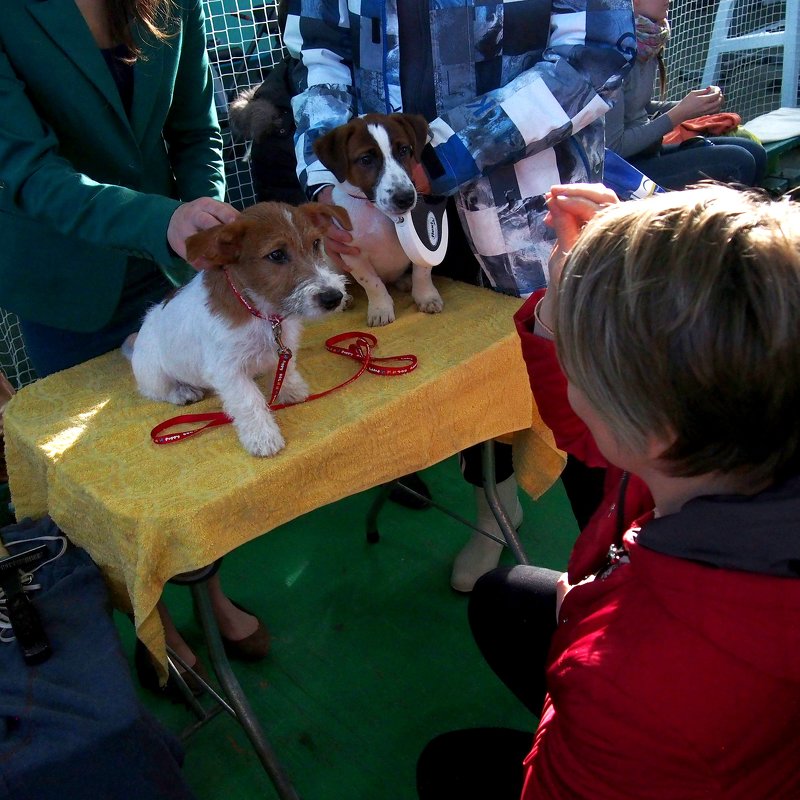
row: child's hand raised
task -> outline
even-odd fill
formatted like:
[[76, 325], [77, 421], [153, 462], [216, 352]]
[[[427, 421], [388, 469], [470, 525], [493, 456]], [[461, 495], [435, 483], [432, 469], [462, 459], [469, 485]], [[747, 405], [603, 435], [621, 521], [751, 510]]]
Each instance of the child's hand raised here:
[[556, 293], [566, 258], [579, 236], [582, 228], [596, 213], [606, 207], [620, 202], [616, 194], [610, 189], [601, 184], [577, 184], [554, 185], [546, 196], [548, 212], [544, 222], [555, 230], [557, 238], [548, 266], [549, 272], [549, 288], [539, 306], [538, 316], [540, 321], [548, 328], [552, 329], [554, 321], [554, 312]]
[[546, 224], [554, 228], [558, 238], [559, 249], [565, 253], [569, 252], [577, 239], [583, 226], [601, 209], [620, 202], [614, 191], [601, 184], [584, 184], [553, 185], [547, 196], [548, 214], [545, 219]]

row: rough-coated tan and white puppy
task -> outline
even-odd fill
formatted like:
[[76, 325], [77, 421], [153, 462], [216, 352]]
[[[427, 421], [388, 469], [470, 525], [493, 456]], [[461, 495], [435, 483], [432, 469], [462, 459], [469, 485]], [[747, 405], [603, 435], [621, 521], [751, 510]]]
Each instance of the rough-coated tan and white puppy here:
[[[417, 193], [411, 177], [414, 164], [419, 162], [421, 152], [427, 141], [428, 124], [422, 115], [402, 114], [366, 114], [332, 130], [314, 142], [314, 150], [323, 165], [333, 173], [338, 182], [332, 190], [332, 201], [347, 210], [352, 223], [353, 246], [360, 248], [360, 256], [342, 256], [354, 279], [365, 289], [368, 299], [368, 325], [373, 326], [387, 325], [395, 319], [394, 304], [385, 284], [396, 282], [406, 274], [411, 262], [398, 241], [394, 219], [410, 211], [416, 205]], [[432, 283], [430, 267], [414, 264], [411, 275], [411, 294], [419, 309], [427, 313], [439, 313], [443, 307], [442, 298]]]
[[[323, 247], [324, 232], [332, 219], [348, 229], [347, 212], [334, 206], [311, 203], [298, 207], [277, 203], [261, 203], [246, 209], [236, 221], [200, 232], [187, 239], [187, 259], [202, 270], [176, 294], [147, 312], [133, 347], [132, 366], [140, 393], [149, 398], [181, 405], [201, 399], [207, 389], [220, 396], [225, 413], [232, 418], [241, 443], [249, 453], [259, 456], [274, 455], [286, 444], [254, 377], [275, 371], [279, 356], [272, 322], [280, 321], [282, 342], [295, 353], [289, 364], [278, 400], [287, 403], [303, 401], [310, 391], [297, 369], [296, 360], [301, 334], [301, 319], [341, 309], [346, 299], [345, 278], [332, 269]], [[246, 304], [263, 317], [252, 314]]]

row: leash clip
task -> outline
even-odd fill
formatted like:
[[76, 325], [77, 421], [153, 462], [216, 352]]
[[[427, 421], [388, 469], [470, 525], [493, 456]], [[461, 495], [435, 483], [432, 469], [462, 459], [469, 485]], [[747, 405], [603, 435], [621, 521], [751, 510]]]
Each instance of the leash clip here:
[[292, 357], [292, 350], [283, 344], [282, 337], [282, 319], [276, 316], [272, 316], [269, 318], [272, 328], [272, 334], [276, 344], [279, 356], [288, 360]]

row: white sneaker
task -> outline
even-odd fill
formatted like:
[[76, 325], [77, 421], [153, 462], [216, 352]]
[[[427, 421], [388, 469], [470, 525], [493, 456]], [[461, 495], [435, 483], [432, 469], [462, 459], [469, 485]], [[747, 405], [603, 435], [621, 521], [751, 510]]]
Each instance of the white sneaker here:
[[[504, 545], [476, 531], [454, 559], [451, 577], [451, 587], [458, 592], [466, 593], [471, 592], [476, 581], [484, 574], [498, 565]], [[517, 484], [514, 475], [497, 485], [498, 496], [514, 527], [518, 529], [522, 522], [523, 514], [517, 493]], [[502, 540], [503, 534], [489, 505], [482, 487], [475, 487], [475, 495], [477, 510], [477, 526]]]

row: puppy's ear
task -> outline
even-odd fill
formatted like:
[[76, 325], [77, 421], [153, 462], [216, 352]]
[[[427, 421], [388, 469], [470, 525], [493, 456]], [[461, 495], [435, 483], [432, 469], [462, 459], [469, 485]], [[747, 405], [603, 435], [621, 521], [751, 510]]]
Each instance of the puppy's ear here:
[[247, 225], [245, 221], [238, 221], [231, 223], [218, 225], [190, 236], [186, 241], [187, 256], [186, 260], [196, 268], [200, 270], [209, 269], [237, 263], [241, 252], [242, 243]]
[[348, 167], [348, 156], [347, 145], [351, 132], [350, 125], [342, 125], [332, 130], [316, 140], [313, 144], [314, 152], [325, 167], [333, 173], [339, 183], [343, 182], [346, 178]]
[[429, 128], [427, 120], [421, 115], [417, 114], [408, 114], [405, 113], [397, 115], [398, 122], [405, 128], [414, 144], [414, 159], [420, 163], [422, 151], [427, 143]]
[[309, 218], [312, 224], [318, 227], [325, 228], [329, 225], [331, 220], [336, 220], [345, 230], [352, 231], [352, 224], [348, 212], [343, 208], [339, 206], [315, 202], [300, 205], [299, 210]]

